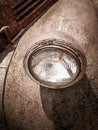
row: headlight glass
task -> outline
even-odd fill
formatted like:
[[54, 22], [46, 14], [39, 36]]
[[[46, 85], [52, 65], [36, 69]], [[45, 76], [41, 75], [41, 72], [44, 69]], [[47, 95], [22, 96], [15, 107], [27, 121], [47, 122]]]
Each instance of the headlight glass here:
[[76, 49], [74, 52], [72, 48], [70, 48], [70, 47], [63, 44], [63, 45], [56, 41], [54, 43], [53, 41], [51, 42], [48, 41], [49, 44], [48, 45], [46, 40], [45, 43], [47, 44], [41, 44], [42, 42], [36, 45], [37, 46], [30, 49], [26, 57], [26, 63], [30, 77], [34, 77], [32, 78], [34, 79], [42, 85], [47, 87], [52, 88], [58, 89], [59, 88], [63, 88], [67, 86], [69, 86], [73, 84], [73, 81], [75, 81], [79, 75], [79, 74], [81, 70], [81, 62], [77, 55], [76, 54]]

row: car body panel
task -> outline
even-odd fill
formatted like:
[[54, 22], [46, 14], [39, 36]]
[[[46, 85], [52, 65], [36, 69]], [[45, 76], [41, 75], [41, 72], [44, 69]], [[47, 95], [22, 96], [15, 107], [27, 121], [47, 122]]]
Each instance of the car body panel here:
[[[7, 75], [5, 86], [4, 106], [4, 110], [6, 114], [6, 119], [11, 130], [59, 130], [63, 129], [78, 130], [84, 130], [82, 129], [88, 130], [92, 129], [97, 130], [96, 124], [96, 98], [98, 95], [98, 56], [97, 52], [98, 44], [98, 19], [96, 11], [92, 2], [88, 0], [63, 0], [59, 1], [50, 9], [31, 27], [26, 32], [22, 37], [19, 42], [10, 65]], [[87, 60], [87, 68], [85, 76], [76, 84], [68, 88], [60, 90], [56, 90], [45, 88], [41, 86], [35, 82], [26, 74], [24, 66], [24, 61], [25, 55], [29, 48], [36, 43], [45, 39], [58, 39], [63, 40], [67, 43], [69, 43], [73, 46], [79, 50], [84, 52]]]

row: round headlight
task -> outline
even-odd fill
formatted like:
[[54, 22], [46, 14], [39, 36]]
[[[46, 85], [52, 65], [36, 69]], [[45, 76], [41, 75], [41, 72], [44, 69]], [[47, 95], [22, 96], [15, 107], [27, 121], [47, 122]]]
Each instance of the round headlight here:
[[54, 40], [45, 40], [36, 44], [36, 46], [31, 47], [29, 51], [27, 53], [25, 57], [25, 67], [26, 71], [30, 76], [30, 77], [34, 79], [43, 86], [56, 89], [63, 88], [70, 86], [77, 82], [83, 75], [85, 71], [84, 71], [86, 67], [86, 63], [85, 56], [77, 50], [68, 44], [67, 45], [64, 41]]

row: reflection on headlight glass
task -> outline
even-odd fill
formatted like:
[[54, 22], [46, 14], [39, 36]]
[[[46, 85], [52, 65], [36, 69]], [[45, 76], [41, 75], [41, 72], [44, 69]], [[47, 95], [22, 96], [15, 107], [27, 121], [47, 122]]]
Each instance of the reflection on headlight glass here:
[[76, 61], [74, 57], [66, 53], [60, 49], [56, 48], [45, 48], [37, 52], [33, 55], [31, 57], [29, 60], [29, 67], [31, 74], [34, 74], [32, 75], [36, 77], [35, 78], [39, 79], [39, 81], [44, 81], [47, 85], [49, 82], [52, 86], [54, 84], [57, 85], [65, 85], [69, 83], [75, 79], [78, 74], [79, 68], [79, 66], [78, 66]]

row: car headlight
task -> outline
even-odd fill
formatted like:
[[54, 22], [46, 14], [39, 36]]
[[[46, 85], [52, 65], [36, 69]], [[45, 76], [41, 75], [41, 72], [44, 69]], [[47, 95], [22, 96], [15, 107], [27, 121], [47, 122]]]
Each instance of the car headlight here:
[[30, 48], [28, 52], [26, 54], [24, 62], [24, 66], [26, 70], [26, 71], [32, 79], [34, 79], [41, 85], [50, 88], [58, 89], [67, 87], [72, 85], [79, 81], [82, 76], [84, 75], [86, 66], [86, 59], [83, 53], [71, 46], [63, 41], [57, 40], [53, 39], [55, 40], [48, 39], [48, 40], [41, 41], [34, 46]]

